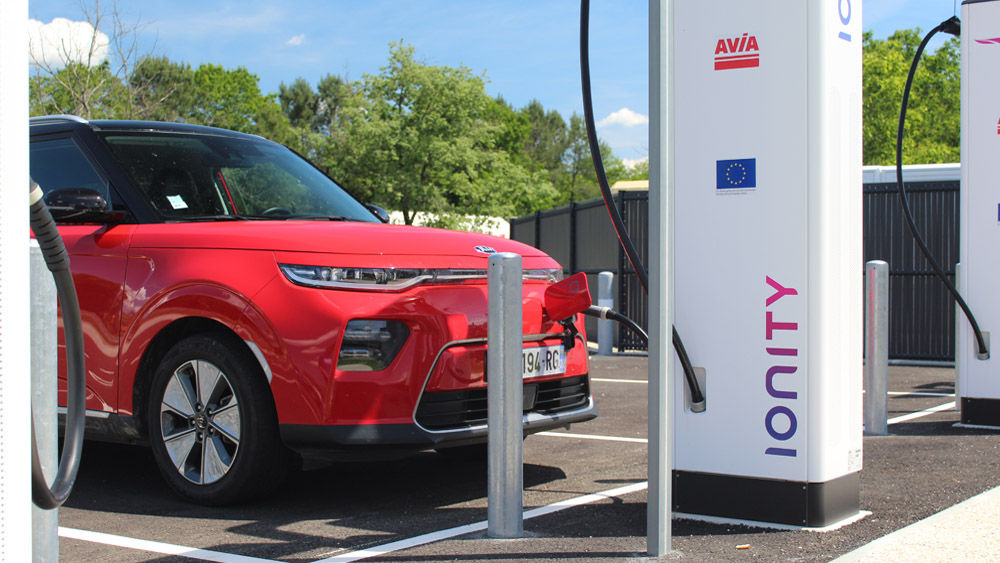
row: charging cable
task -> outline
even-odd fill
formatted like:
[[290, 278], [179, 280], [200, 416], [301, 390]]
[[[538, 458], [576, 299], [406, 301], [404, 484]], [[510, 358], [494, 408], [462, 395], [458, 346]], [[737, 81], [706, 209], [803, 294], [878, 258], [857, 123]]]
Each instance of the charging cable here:
[[[648, 295], [648, 273], [631, 240], [612, 195], [604, 167], [596, 131], [592, 103], [589, 56], [589, 0], [581, 0], [580, 35], [581, 78], [582, 84], [584, 115], [592, 159], [604, 202], [612, 221], [615, 232], [637, 277], [644, 292]], [[683, 369], [692, 399], [692, 412], [703, 412], [705, 408], [705, 398], [676, 327], [672, 327], [672, 342]], [[648, 344], [645, 333], [633, 322], [634, 327], [639, 329], [643, 341]]]
[[911, 86], [922, 54], [929, 40], [938, 32], [944, 32], [956, 36], [960, 34], [960, 20], [953, 16], [938, 25], [927, 34], [919, 45], [910, 67], [904, 90], [899, 117], [896, 141], [896, 181], [899, 198], [908, 226], [918, 246], [936, 274], [942, 281], [961, 308], [971, 325], [976, 337], [978, 348], [977, 359], [986, 360], [990, 355], [985, 339], [971, 310], [954, 285], [947, 277], [944, 271], [931, 254], [914, 222], [904, 187], [902, 165], [902, 146], [905, 120]]
[[35, 505], [43, 509], [54, 509], [63, 504], [72, 490], [80, 463], [84, 430], [85, 400], [85, 363], [81, 319], [79, 305], [69, 266], [69, 257], [55, 223], [44, 202], [42, 190], [35, 181], [30, 181], [30, 225], [55, 282], [58, 298], [62, 309], [66, 350], [68, 397], [64, 444], [57, 473], [51, 488], [47, 483], [40, 464], [33, 419], [31, 429], [32, 463], [32, 497]]
[[[644, 344], [648, 346], [648, 337], [646, 332], [630, 318], [607, 307], [592, 306], [581, 312], [585, 315], [605, 320], [612, 320], [625, 326], [638, 336]], [[705, 398], [695, 378], [692, 386], [689, 379], [689, 391], [691, 395], [691, 412], [704, 412], [706, 408]], [[689, 373], [694, 375], [694, 369], [675, 330], [673, 336], [673, 344], [686, 375]]]

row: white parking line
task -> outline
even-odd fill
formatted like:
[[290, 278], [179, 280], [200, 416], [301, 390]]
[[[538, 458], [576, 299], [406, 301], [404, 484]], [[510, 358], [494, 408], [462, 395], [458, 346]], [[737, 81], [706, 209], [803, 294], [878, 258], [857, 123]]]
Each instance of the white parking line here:
[[939, 397], [953, 397], [956, 395], [953, 393], [925, 392], [893, 392], [889, 391], [887, 395], [894, 396], [910, 396], [908, 395], [916, 396]]
[[[282, 563], [278, 561], [231, 554], [115, 535], [63, 527], [58, 527], [60, 537], [169, 555], [177, 555], [199, 560], [220, 563]], [[488, 521], [481, 521], [475, 523], [451, 528], [382, 545], [318, 560], [313, 563], [346, 563], [377, 556], [487, 529]], [[648, 489], [648, 482], [642, 482], [596, 493], [573, 498], [525, 511], [523, 516], [525, 520], [571, 508]]]
[[955, 406], [955, 401], [950, 401], [950, 402], [920, 411], [897, 417], [888, 420], [886, 424], [894, 424], [904, 422], [939, 412], [949, 410], [953, 410]]
[[645, 380], [619, 379], [607, 378], [592, 378], [592, 381], [602, 382], [619, 383], [635, 383], [646, 384], [649, 383]]
[[[58, 532], [60, 537], [168, 555], [177, 555], [199, 560], [220, 563], [281, 563], [274, 560], [225, 553], [78, 529], [59, 527]], [[488, 522], [483, 521], [456, 527], [316, 561], [315, 563], [347, 563], [442, 540], [487, 529]], [[648, 488], [648, 483], [644, 482], [554, 503], [524, 512], [524, 520], [605, 499], [618, 497]], [[578, 434], [562, 432], [541, 432], [537, 435], [571, 438], [636, 443], [647, 443], [647, 439]], [[954, 409], [954, 400], [941, 405], [887, 420], [888, 424], [901, 423], [944, 411]], [[937, 396], [940, 394], [924, 393], [929, 396]], [[954, 396], [948, 393], [939, 396]], [[632, 380], [610, 380], [632, 382]]]
[[177, 555], [199, 560], [220, 563], [281, 563], [273, 560], [244, 556], [169, 544], [158, 542], [131, 538], [109, 534], [63, 527], [58, 527], [58, 533], [60, 537], [162, 554], [169, 555]]
[[539, 432], [535, 435], [544, 436], [562, 437], [594, 440], [641, 443], [648, 443], [647, 439], [638, 438], [620, 437], [578, 434], [565, 432]]
[[[348, 563], [362, 559], [384, 555], [388, 553], [447, 539], [458, 536], [487, 529], [488, 521], [481, 521], [476, 523], [456, 527], [379, 546], [322, 559], [313, 563]], [[524, 519], [528, 519], [556, 512], [573, 507], [622, 496], [634, 492], [645, 490], [648, 486], [648, 482], [642, 482], [597, 493], [569, 499], [541, 507], [525, 511], [523, 515]]]

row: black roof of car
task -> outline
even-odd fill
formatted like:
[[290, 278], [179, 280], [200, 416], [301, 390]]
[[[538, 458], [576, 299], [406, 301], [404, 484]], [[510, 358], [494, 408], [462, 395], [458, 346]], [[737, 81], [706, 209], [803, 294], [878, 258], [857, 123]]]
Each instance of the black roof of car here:
[[56, 115], [52, 116], [31, 117], [29, 121], [31, 129], [44, 128], [45, 132], [52, 130], [72, 129], [78, 127], [86, 127], [96, 131], [145, 131], [187, 133], [248, 138], [262, 140], [259, 136], [212, 127], [182, 123], [133, 120], [86, 120], [76, 116], [68, 115]]

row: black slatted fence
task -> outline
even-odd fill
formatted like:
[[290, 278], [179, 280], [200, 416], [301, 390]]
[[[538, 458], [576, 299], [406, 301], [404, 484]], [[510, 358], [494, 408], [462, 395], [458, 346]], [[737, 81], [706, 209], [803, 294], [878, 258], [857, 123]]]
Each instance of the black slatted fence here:
[[[954, 301], [920, 252], [906, 224], [894, 185], [890, 183], [864, 184], [864, 260], [886, 260], [890, 269], [890, 359], [914, 361], [955, 361], [955, 315]], [[585, 272], [596, 304], [597, 276], [602, 271], [615, 272], [616, 294], [615, 308], [644, 327], [648, 326], [647, 300], [638, 280], [618, 242], [602, 200], [594, 199], [511, 220], [511, 238], [540, 248], [561, 263], [568, 273]], [[953, 281], [959, 251], [958, 180], [930, 182], [907, 182], [910, 205], [915, 221], [931, 251]], [[615, 197], [627, 228], [644, 262], [648, 264], [648, 193], [643, 192], [619, 192]], [[619, 326], [615, 343], [622, 350], [642, 350], [643, 344], [625, 328]], [[587, 333], [596, 339], [596, 320], [587, 319]], [[859, 267], [859, 284], [864, 270], [863, 262]]]

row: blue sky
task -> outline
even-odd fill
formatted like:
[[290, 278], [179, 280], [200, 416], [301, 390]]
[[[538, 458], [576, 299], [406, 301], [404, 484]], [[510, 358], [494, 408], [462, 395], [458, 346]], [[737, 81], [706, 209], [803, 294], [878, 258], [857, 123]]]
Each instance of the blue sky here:
[[[231, 68], [242, 65], [259, 77], [262, 92], [275, 92], [282, 82], [289, 84], [300, 76], [314, 85], [324, 74], [336, 74], [352, 79], [378, 72], [387, 60], [390, 41], [402, 41], [415, 47], [417, 57], [430, 64], [465, 66], [488, 77], [487, 91], [502, 96], [518, 108], [535, 98], [567, 119], [575, 112], [582, 114], [579, 74], [579, 2], [572, 0], [307, 0], [117, 0], [126, 21], [147, 23], [141, 36], [144, 49], [195, 66], [205, 61]], [[642, 118], [648, 115], [647, 84], [647, 0], [591, 0], [591, 68], [594, 104], [599, 136], [610, 144], [616, 156], [625, 159], [641, 159], [647, 152], [647, 128]], [[954, 14], [956, 0], [866, 0], [863, 9], [863, 27], [884, 38], [897, 29], [920, 27], [925, 32]], [[58, 17], [82, 21], [81, 3], [92, 4], [89, 0], [29, 0], [29, 17], [45, 24]], [[105, 0], [102, 7], [109, 9], [112, 2]]]

